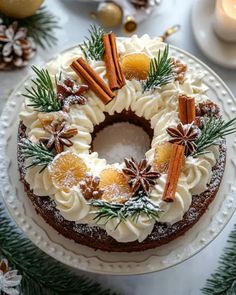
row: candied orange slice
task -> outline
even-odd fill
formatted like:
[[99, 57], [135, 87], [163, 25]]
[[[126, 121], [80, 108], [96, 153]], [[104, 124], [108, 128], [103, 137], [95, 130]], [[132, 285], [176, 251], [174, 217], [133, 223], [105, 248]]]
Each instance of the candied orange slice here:
[[66, 120], [66, 115], [65, 115], [61, 112], [52, 112], [50, 113], [40, 113], [38, 114], [38, 118], [43, 127], [50, 125], [53, 122], [64, 122], [62, 121]]
[[99, 188], [101, 188], [104, 192], [102, 196], [103, 201], [112, 202], [123, 203], [125, 202], [131, 197], [132, 193], [126, 177], [122, 172], [116, 169], [112, 168], [105, 168], [100, 174], [100, 181]]
[[163, 142], [156, 147], [154, 158], [153, 165], [154, 170], [160, 173], [167, 173], [169, 163], [171, 155], [172, 149], [172, 144], [168, 142]]
[[78, 185], [78, 184], [81, 180], [81, 179], [85, 177], [87, 171], [87, 167], [83, 160], [78, 156], [75, 154], [71, 152], [66, 152], [58, 155], [54, 160], [50, 166], [49, 169], [53, 184], [59, 189], [64, 190], [62, 191], [68, 192], [73, 186]]
[[126, 79], [129, 80], [135, 79], [140, 80], [146, 80], [150, 65], [150, 58], [145, 54], [140, 53], [136, 53], [134, 54], [130, 54], [123, 57], [121, 61], [121, 65], [122, 71]]

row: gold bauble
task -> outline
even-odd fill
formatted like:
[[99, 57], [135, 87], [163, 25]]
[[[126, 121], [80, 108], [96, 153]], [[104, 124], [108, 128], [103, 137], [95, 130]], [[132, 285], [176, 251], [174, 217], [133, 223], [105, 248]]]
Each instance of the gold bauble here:
[[127, 16], [124, 21], [123, 26], [123, 31], [126, 33], [130, 34], [135, 32], [137, 28], [137, 24], [134, 17], [132, 16]]
[[39, 7], [40, 7], [44, 0], [0, 0], [0, 12], [8, 16], [18, 18], [24, 18], [33, 15]]
[[118, 5], [112, 2], [106, 2], [108, 3], [103, 3], [99, 5], [97, 15], [99, 19], [103, 26], [108, 27], [115, 27], [121, 24], [123, 13], [122, 8]]

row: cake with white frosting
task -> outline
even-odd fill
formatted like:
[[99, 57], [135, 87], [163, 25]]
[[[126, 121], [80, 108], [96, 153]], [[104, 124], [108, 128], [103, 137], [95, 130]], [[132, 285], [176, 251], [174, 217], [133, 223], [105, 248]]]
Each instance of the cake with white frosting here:
[[[147, 35], [116, 40], [114, 34], [105, 34], [101, 29], [93, 28], [92, 34], [96, 34], [96, 43], [91, 45], [88, 41], [59, 55], [42, 69], [33, 68], [36, 76], [33, 81], [26, 86], [25, 99], [20, 115], [18, 160], [21, 177], [27, 193], [39, 214], [61, 234], [82, 244], [98, 249], [109, 251], [137, 251], [156, 247], [171, 241], [184, 233], [198, 221], [216, 195], [224, 172], [226, 148], [223, 137], [224, 133], [218, 134], [215, 129], [227, 125], [220, 116], [219, 108], [207, 95], [207, 88], [203, 82], [203, 73], [194, 71], [181, 61], [174, 58], [169, 47], [157, 38], [151, 38]], [[93, 139], [99, 131], [116, 122], [129, 122], [144, 128], [151, 140], [150, 148], [143, 156], [143, 160], [138, 161], [132, 157], [119, 162], [110, 164], [93, 149]], [[208, 132], [214, 129], [215, 133]]]

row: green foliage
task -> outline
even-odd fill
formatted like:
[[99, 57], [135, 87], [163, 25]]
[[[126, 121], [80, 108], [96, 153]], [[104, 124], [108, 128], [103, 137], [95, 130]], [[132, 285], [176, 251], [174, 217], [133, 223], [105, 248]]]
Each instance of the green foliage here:
[[27, 168], [35, 166], [40, 166], [43, 168], [39, 171], [42, 172], [53, 160], [55, 155], [50, 151], [47, 148], [43, 143], [34, 143], [28, 139], [24, 139], [19, 145], [21, 148], [23, 154], [26, 159], [31, 159], [31, 164], [26, 167]]
[[94, 212], [95, 216], [94, 221], [98, 222], [103, 219], [105, 224], [111, 219], [118, 218], [119, 221], [117, 226], [123, 221], [130, 217], [137, 222], [141, 213], [142, 214], [146, 215], [149, 219], [153, 219], [157, 222], [159, 218], [159, 214], [162, 210], [150, 200], [149, 197], [142, 192], [140, 192], [134, 197], [123, 204], [113, 203], [108, 202], [101, 200], [93, 200], [89, 203], [96, 208]]
[[52, 82], [49, 74], [47, 70], [43, 69], [38, 69], [37, 67], [33, 66], [32, 68], [36, 75], [36, 79], [31, 81], [35, 84], [30, 88], [25, 88], [28, 94], [24, 94], [22, 95], [28, 98], [29, 98], [30, 102], [28, 105], [36, 109], [37, 111], [42, 112], [51, 112], [58, 111], [61, 109], [61, 105], [57, 98], [56, 94], [54, 90]]
[[58, 24], [57, 19], [54, 15], [49, 12], [48, 12], [46, 7], [42, 7], [37, 10], [35, 14], [26, 18], [19, 20], [18, 21], [20, 25], [26, 27], [28, 30], [28, 35], [32, 37], [36, 43], [40, 45], [40, 46], [45, 49], [48, 45], [49, 47], [56, 44], [57, 40], [54, 30], [59, 28]]
[[86, 40], [80, 47], [83, 53], [87, 60], [92, 59], [90, 60], [95, 60], [97, 61], [102, 59], [104, 53], [104, 49], [103, 38], [104, 32], [102, 28], [100, 27], [96, 27], [95, 25], [91, 25], [90, 30], [89, 29], [90, 36], [85, 38], [87, 39]]
[[218, 117], [211, 116], [213, 117], [204, 117], [203, 120], [203, 127], [201, 128], [201, 132], [200, 137], [196, 140], [195, 145], [196, 143], [196, 151], [191, 155], [196, 156], [206, 153], [206, 149], [211, 146], [219, 144], [219, 141], [228, 135], [236, 132], [236, 118], [231, 119], [227, 122], [224, 121], [222, 117], [216, 118]]
[[26, 238], [22, 234], [12, 222], [5, 211], [2, 203], [0, 203], [0, 218], [1, 222], [0, 231], [0, 254], [8, 260], [10, 267], [17, 270], [23, 276], [21, 286], [21, 292], [25, 295], [103, 295], [117, 295], [107, 290], [103, 290], [99, 284], [94, 282], [83, 276], [77, 276], [60, 263], [48, 256], [36, 247]]
[[202, 293], [206, 295], [236, 295], [236, 224], [233, 230], [229, 236], [228, 245], [224, 250], [224, 254], [220, 258], [218, 267], [216, 271], [207, 281], [205, 286], [202, 290]]
[[47, 46], [51, 46], [55, 44], [56, 44], [57, 40], [54, 30], [59, 28], [58, 24], [57, 19], [54, 15], [49, 12], [48, 12], [46, 7], [41, 7], [31, 16], [22, 19], [18, 19], [10, 17], [3, 15], [0, 14], [0, 16], [2, 19], [4, 24], [9, 25], [13, 22], [17, 21], [20, 27], [26, 27], [28, 31], [28, 35], [33, 38], [36, 43], [40, 46], [45, 49]]
[[175, 78], [175, 74], [173, 71], [173, 61], [169, 56], [169, 46], [167, 45], [164, 50], [163, 54], [161, 54], [161, 50], [159, 50], [157, 58], [153, 58], [150, 63], [150, 66], [148, 74], [147, 79], [143, 84], [143, 92], [160, 87], [163, 85], [170, 83]]

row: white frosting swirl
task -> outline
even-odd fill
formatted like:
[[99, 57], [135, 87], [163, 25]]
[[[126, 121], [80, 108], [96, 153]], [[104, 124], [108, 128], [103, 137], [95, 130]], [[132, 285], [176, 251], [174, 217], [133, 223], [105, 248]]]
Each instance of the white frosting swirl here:
[[39, 196], [47, 196], [55, 194], [56, 190], [56, 189], [53, 184], [52, 181], [48, 168], [44, 169], [41, 173], [40, 170], [43, 168], [38, 166], [36, 167], [32, 167], [27, 169], [25, 179], [29, 185], [31, 190], [33, 190], [34, 194], [38, 195]]
[[137, 92], [139, 92], [141, 90], [140, 85], [141, 84], [134, 80], [132, 81], [127, 81], [125, 86], [121, 89], [118, 91], [116, 96], [111, 102], [106, 105], [106, 109], [105, 110], [111, 115], [112, 115], [116, 112], [119, 113], [123, 111], [121, 110], [129, 110], [131, 106], [133, 101], [135, 100], [137, 96]]
[[131, 242], [137, 240], [141, 242], [152, 232], [155, 222], [154, 220], [150, 220], [147, 216], [141, 214], [139, 217], [138, 222], [133, 221], [131, 218], [127, 218], [124, 222], [123, 220], [118, 226], [119, 220], [115, 218], [106, 223], [105, 228], [106, 232], [112, 237], [119, 242]]
[[209, 148], [207, 153], [198, 157], [195, 158], [191, 157], [187, 157], [183, 172], [186, 175], [188, 187], [192, 195], [197, 195], [203, 192], [207, 189], [207, 186], [210, 181], [212, 172], [212, 168], [216, 163], [216, 161], [219, 155], [219, 148], [216, 146], [211, 146], [213, 147]]
[[160, 217], [159, 221], [161, 222], [165, 222], [171, 224], [175, 223], [182, 219], [184, 214], [189, 208], [191, 204], [192, 200], [192, 198], [191, 194], [188, 189], [187, 179], [186, 178], [184, 174], [181, 174], [180, 179], [179, 177], [176, 193], [176, 198], [174, 202], [170, 203], [169, 203], [162, 201], [163, 192], [165, 187], [166, 181], [166, 175], [162, 175], [158, 180], [157, 184], [154, 187], [151, 193], [151, 198], [153, 202], [157, 205], [164, 211], [160, 213]]
[[26, 100], [23, 105], [22, 110], [20, 113], [20, 120], [22, 120], [24, 125], [28, 128], [31, 128], [31, 125], [37, 120], [38, 116], [38, 112], [33, 109], [33, 108], [28, 106]]
[[54, 197], [57, 207], [61, 214], [64, 218], [70, 221], [80, 221], [88, 215], [90, 208], [79, 187], [77, 186], [78, 187], [74, 187], [68, 192], [61, 191], [56, 193]]

